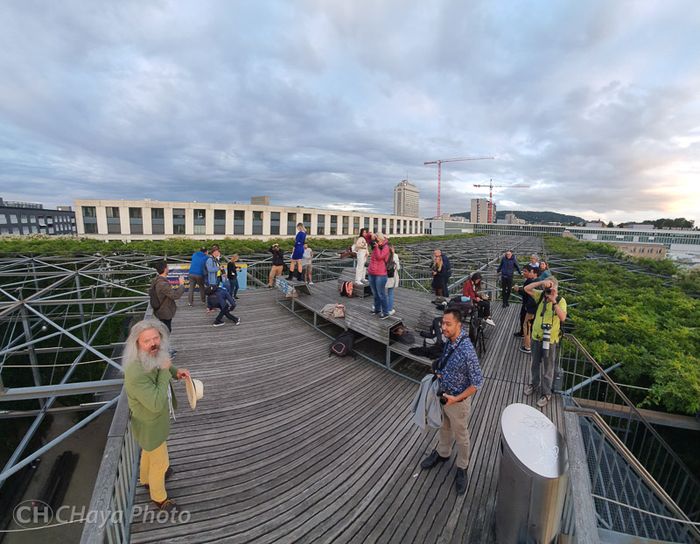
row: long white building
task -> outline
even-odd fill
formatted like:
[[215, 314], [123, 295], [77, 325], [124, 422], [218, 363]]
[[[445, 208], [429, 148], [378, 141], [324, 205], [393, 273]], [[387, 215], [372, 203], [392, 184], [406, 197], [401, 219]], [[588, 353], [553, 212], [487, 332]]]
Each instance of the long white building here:
[[391, 236], [423, 234], [423, 219], [385, 214], [371, 214], [363, 212], [255, 204], [160, 201], [147, 200], [75, 200], [76, 225], [79, 235], [97, 239], [130, 241], [147, 239], [156, 240], [174, 237], [184, 237], [198, 239], [222, 239], [228, 237], [251, 237], [264, 238], [296, 235], [296, 223], [303, 222], [309, 236], [346, 237], [356, 235], [362, 227]]

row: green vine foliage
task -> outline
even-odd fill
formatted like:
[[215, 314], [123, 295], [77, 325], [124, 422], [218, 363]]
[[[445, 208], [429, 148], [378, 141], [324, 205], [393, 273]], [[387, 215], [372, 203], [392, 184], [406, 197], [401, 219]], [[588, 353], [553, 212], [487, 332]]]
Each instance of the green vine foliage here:
[[[292, 251], [294, 237], [283, 237], [265, 240], [246, 238], [227, 238], [220, 240], [195, 240], [184, 238], [172, 238], [157, 241], [147, 240], [133, 241], [129, 243], [118, 241], [107, 242], [88, 238], [39, 236], [13, 237], [0, 237], [0, 255], [6, 256], [47, 254], [56, 255], [67, 255], [104, 253], [140, 253], [152, 255], [190, 255], [200, 247], [218, 244], [225, 255], [236, 253], [243, 255], [266, 252], [272, 243], [278, 242], [284, 251]], [[349, 248], [355, 238], [331, 239], [311, 236], [306, 239], [314, 250]], [[460, 234], [461, 235], [396, 237], [391, 240], [397, 246], [421, 242], [473, 237], [476, 235]]]
[[[619, 382], [651, 388], [640, 401], [641, 406], [678, 413], [695, 414], [700, 410], [700, 301], [685, 289], [682, 281], [669, 275], [662, 277], [630, 271], [620, 264], [595, 259], [595, 255], [607, 254], [619, 257], [615, 249], [604, 244], [588, 243], [562, 238], [547, 238], [546, 245], [548, 253], [563, 258], [579, 258], [572, 263], [576, 293], [563, 291], [568, 303], [578, 303], [570, 312], [575, 334], [595, 359], [605, 367], [619, 362], [623, 364], [615, 373], [615, 379]], [[656, 274], [678, 272], [672, 262], [649, 266], [647, 262], [634, 261]]]

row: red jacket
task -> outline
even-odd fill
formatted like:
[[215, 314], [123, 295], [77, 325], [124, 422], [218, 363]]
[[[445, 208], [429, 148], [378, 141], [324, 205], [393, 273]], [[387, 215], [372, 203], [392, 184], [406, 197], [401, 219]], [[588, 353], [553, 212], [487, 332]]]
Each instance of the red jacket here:
[[481, 299], [480, 298], [477, 293], [473, 282], [470, 278], [464, 282], [462, 292], [464, 296], [470, 297], [472, 301], [477, 302]]
[[368, 274], [379, 276], [387, 276], [386, 264], [390, 256], [389, 244], [386, 241], [382, 246], [375, 245], [370, 258], [370, 263], [368, 267]]

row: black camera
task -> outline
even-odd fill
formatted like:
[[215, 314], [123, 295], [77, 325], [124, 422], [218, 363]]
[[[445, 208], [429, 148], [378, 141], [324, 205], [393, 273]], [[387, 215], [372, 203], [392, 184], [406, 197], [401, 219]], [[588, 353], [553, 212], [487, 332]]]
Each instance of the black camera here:
[[436, 393], [439, 399], [440, 404], [444, 404], [443, 405], [447, 403], [447, 399], [443, 396], [445, 392], [441, 389], [439, 389]]
[[549, 297], [552, 293], [552, 289], [550, 288], [545, 288], [543, 292], [545, 297]]

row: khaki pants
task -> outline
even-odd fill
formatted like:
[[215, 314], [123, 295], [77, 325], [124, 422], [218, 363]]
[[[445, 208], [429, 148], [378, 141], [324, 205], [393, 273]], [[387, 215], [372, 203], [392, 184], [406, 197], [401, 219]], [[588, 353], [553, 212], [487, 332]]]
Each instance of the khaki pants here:
[[470, 444], [468, 425], [471, 408], [471, 396], [463, 401], [450, 405], [442, 405], [443, 417], [442, 425], [439, 431], [439, 440], [437, 448], [438, 454], [442, 457], [450, 457], [452, 449], [452, 443], [454, 439], [456, 443], [458, 451], [456, 462], [457, 468], [467, 469], [469, 464]]
[[165, 474], [169, 466], [169, 460], [166, 442], [164, 442], [159, 446], [151, 451], [142, 450], [140, 465], [140, 483], [143, 485], [149, 485], [150, 499], [159, 503], [167, 499], [167, 493], [165, 487]]
[[283, 272], [283, 265], [272, 265], [270, 271], [269, 276], [269, 280], [268, 284], [270, 287], [274, 287], [275, 283], [275, 279], [277, 276], [281, 276]]
[[523, 323], [523, 327], [522, 331], [523, 337], [523, 347], [530, 349], [531, 347], [531, 340], [532, 324], [534, 320], [534, 314], [526, 313]]

